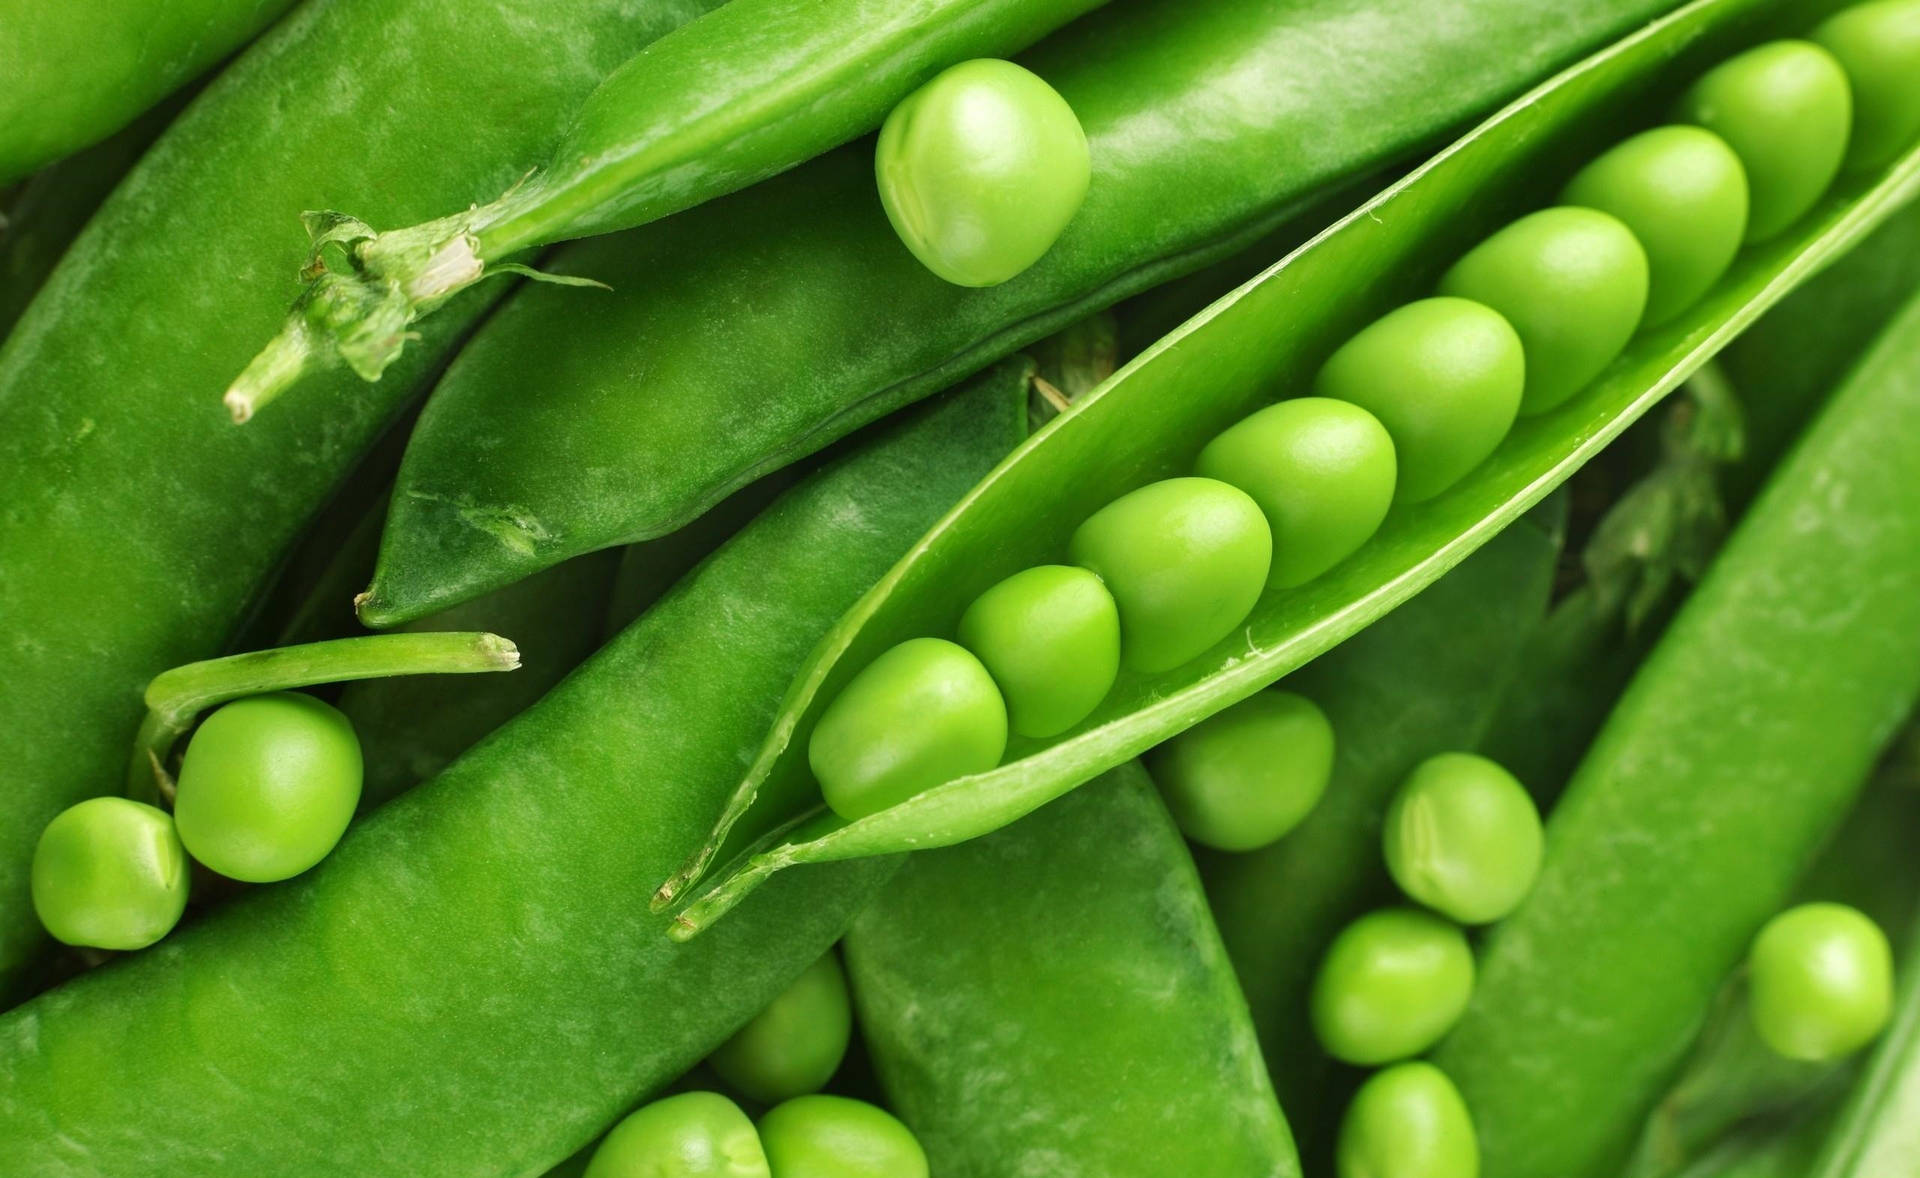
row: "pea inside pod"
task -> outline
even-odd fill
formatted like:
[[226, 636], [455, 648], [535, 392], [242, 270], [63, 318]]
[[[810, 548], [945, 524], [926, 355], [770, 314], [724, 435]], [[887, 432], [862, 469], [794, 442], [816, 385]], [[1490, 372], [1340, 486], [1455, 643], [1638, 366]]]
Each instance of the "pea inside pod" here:
[[1920, 50], [1920, 0], [1879, 0], [1848, 7], [1820, 24], [1810, 37], [1839, 60], [1849, 81], [1853, 100], [1851, 137], [1844, 163], [1851, 168], [1874, 168], [1886, 164], [1920, 134]]
[[752, 1122], [734, 1102], [713, 1092], [692, 1091], [658, 1100], [628, 1115], [612, 1129], [595, 1150], [582, 1178], [772, 1178], [768, 1160]]
[[1771, 919], [1756, 938], [1748, 960], [1752, 1018], [1761, 1038], [1778, 1054], [1797, 1060], [1824, 1060], [1842, 1057], [1865, 1045], [1885, 1027], [1892, 1009], [1892, 953], [1885, 934], [1873, 920], [1848, 905], [1818, 902], [1799, 905]]
[[762, 1104], [770, 1105], [820, 1090], [832, 1077], [845, 1056], [851, 1036], [852, 1012], [845, 974], [836, 953], [829, 951], [805, 970], [792, 985], [708, 1057], [708, 1062], [729, 1087]]
[[811, 1095], [789, 1100], [766, 1113], [758, 1127], [773, 1178], [928, 1178], [929, 1168], [924, 1151], [911, 1131], [894, 1116], [867, 1102], [832, 1095]]
[[1338, 1178], [1477, 1178], [1480, 1162], [1478, 1145], [1469, 1110], [1455, 1085], [1437, 1066], [1416, 1060], [1385, 1068], [1368, 1079], [1355, 1094], [1340, 1125], [1336, 1158]]
[[1011, 730], [1023, 736], [1039, 738], [1059, 734], [1085, 718], [1111, 689], [1119, 669], [1121, 642], [1118, 606], [1099, 577], [1086, 569], [1044, 564], [1015, 573], [986, 591], [969, 606], [958, 626], [959, 642], [981, 659], [1005, 696]]
[[1344, 929], [1329, 948], [1315, 981], [1311, 999], [1312, 1020], [1318, 1037], [1329, 1054], [1350, 1064], [1375, 1065], [1415, 1056], [1435, 1044], [1456, 1023], [1468, 1004], [1474, 983], [1474, 962], [1461, 929], [1431, 914], [1408, 908], [1387, 908], [1363, 916]]
[[1521, 783], [1497, 763], [1473, 753], [1441, 753], [1419, 764], [1389, 805], [1384, 824], [1384, 854], [1390, 873], [1408, 897], [1462, 923], [1479, 924], [1501, 919], [1520, 904], [1538, 876], [1543, 848], [1543, 826], [1533, 800]]
[[189, 864], [171, 818], [158, 808], [125, 798], [102, 797], [85, 800], [58, 814], [42, 832], [33, 857], [30, 876], [32, 905], [46, 929], [63, 943], [112, 950], [137, 950], [157, 942], [173, 928], [183, 914], [189, 891]]
[[1247, 851], [1272, 843], [1296, 827], [1318, 803], [1331, 777], [1335, 734], [1324, 712], [1309, 699], [1294, 693], [1269, 689], [1211, 717], [1155, 749], [1148, 757], [1148, 767], [1181, 831], [1196, 842], [1224, 851]]

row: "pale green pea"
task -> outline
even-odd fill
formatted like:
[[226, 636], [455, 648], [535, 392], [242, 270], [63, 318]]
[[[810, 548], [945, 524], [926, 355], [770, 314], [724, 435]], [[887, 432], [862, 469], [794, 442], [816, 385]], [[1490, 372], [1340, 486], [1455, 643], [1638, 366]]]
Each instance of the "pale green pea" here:
[[929, 1168], [925, 1153], [911, 1131], [894, 1116], [868, 1103], [837, 1096], [815, 1095], [793, 1099], [769, 1111], [759, 1123], [760, 1135], [774, 1178], [928, 1178]]
[[1059, 734], [1086, 718], [1107, 694], [1118, 675], [1121, 645], [1118, 606], [1100, 578], [1086, 569], [1045, 564], [1014, 574], [985, 591], [968, 607], [957, 628], [960, 643], [980, 658], [1005, 696], [1011, 729], [1022, 736], [1041, 738]]
[[696, 1091], [670, 1096], [639, 1108], [616, 1125], [595, 1150], [582, 1178], [770, 1178], [771, 1170], [752, 1121], [730, 1100], [713, 1092]]
[[1536, 806], [1522, 784], [1495, 762], [1470, 753], [1442, 753], [1417, 766], [1392, 800], [1383, 825], [1384, 854], [1391, 875], [1409, 897], [1462, 924], [1480, 924], [1500, 919], [1516, 909], [1539, 876], [1544, 832]]
[[1852, 130], [1845, 166], [1864, 169], [1881, 167], [1913, 145], [1920, 129], [1920, 0], [1879, 0], [1846, 8], [1819, 25], [1810, 38], [1837, 57], [1849, 80], [1853, 106]]
[[1806, 903], [1788, 910], [1771, 919], [1756, 938], [1749, 956], [1750, 1009], [1757, 1032], [1773, 1051], [1790, 1059], [1816, 1061], [1835, 1059], [1861, 1048], [1885, 1027], [1892, 1009], [1892, 953], [1880, 926], [1856, 909], [1836, 903]]
[[1348, 1107], [1339, 1131], [1335, 1165], [1339, 1178], [1477, 1178], [1480, 1162], [1477, 1136], [1469, 1111], [1455, 1084], [1438, 1068], [1423, 1061], [1400, 1063], [1377, 1072], [1359, 1088]]
[[157, 942], [178, 923], [189, 895], [189, 865], [171, 817], [153, 806], [118, 797], [99, 797], [77, 803], [58, 814], [45, 828], [37, 844], [31, 865], [30, 890], [35, 910], [48, 932], [63, 943], [112, 950], [136, 950]]
[[814, 963], [764, 1009], [709, 1056], [708, 1062], [727, 1086], [766, 1106], [820, 1090], [832, 1078], [846, 1054], [851, 1036], [852, 1014], [847, 982], [837, 954], [830, 950]]
[[1272, 843], [1294, 829], [1319, 801], [1331, 776], [1335, 738], [1330, 722], [1317, 704], [1295, 693], [1268, 689], [1248, 698], [1165, 742], [1147, 755], [1148, 767], [1180, 829], [1193, 841], [1224, 851], [1247, 851]]
[[1474, 982], [1474, 958], [1460, 928], [1431, 914], [1397, 906], [1372, 912], [1353, 922], [1337, 936], [1323, 960], [1311, 995], [1311, 1016], [1319, 1040], [1328, 1054], [1351, 1064], [1376, 1065], [1415, 1056], [1430, 1048], [1453, 1027], [1467, 1006]]

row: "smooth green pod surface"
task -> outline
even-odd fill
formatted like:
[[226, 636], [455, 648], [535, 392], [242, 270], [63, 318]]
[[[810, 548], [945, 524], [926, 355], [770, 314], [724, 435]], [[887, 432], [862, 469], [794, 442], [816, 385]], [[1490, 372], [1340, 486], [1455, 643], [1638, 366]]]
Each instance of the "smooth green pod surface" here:
[[1884, 1028], [1892, 1006], [1892, 957], [1885, 933], [1868, 917], [1848, 905], [1816, 902], [1796, 906], [1771, 919], [1761, 930], [1747, 959], [1753, 1021], [1763, 1040], [1778, 1053], [1792, 1059], [1817, 1061], [1838, 1058], [1861, 1048]]
[[1335, 754], [1336, 736], [1324, 712], [1305, 696], [1277, 690], [1259, 693], [1179, 734], [1148, 754], [1148, 763], [1181, 830], [1194, 841], [1223, 851], [1250, 851], [1283, 837], [1306, 818], [1326, 790]]
[[1391, 803], [1384, 822], [1384, 855], [1390, 874], [1410, 898], [1464, 924], [1482, 924], [1503, 918], [1523, 900], [1538, 875], [1542, 854], [1542, 830], [1538, 811], [1523, 785], [1496, 763], [1474, 754], [1451, 752], [1430, 757], [1414, 770]]
[[1010, 576], [977, 597], [960, 619], [957, 640], [981, 660], [1004, 695], [1012, 732], [1029, 737], [1053, 736], [1073, 726], [1091, 712], [1111, 689], [1120, 665], [1121, 632], [1117, 604], [1099, 577], [1086, 569], [1043, 564]]
[[189, 891], [189, 865], [170, 816], [155, 807], [117, 796], [84, 800], [55, 817], [40, 835], [33, 860], [31, 883], [34, 909], [47, 930], [64, 943], [110, 950], [138, 950], [156, 942], [174, 927], [184, 910]]
[[835, 953], [829, 951], [807, 968], [787, 989], [708, 1057], [709, 1066], [732, 1088], [752, 1100], [768, 1105], [820, 1090], [831, 1079], [846, 1053], [851, 1035], [852, 1013], [845, 974]]
[[598, 1146], [584, 1170], [583, 1178], [771, 1178], [768, 1163], [753, 1122], [731, 1101], [715, 1093], [696, 1091], [674, 1095], [648, 1104], [623, 1118]]
[[1317, 1035], [1328, 1054], [1350, 1064], [1375, 1065], [1415, 1056], [1427, 1050], [1451, 1028], [1465, 1008], [1473, 988], [1474, 969], [1472, 952], [1459, 928], [1428, 913], [1409, 908], [1385, 908], [1359, 918], [1334, 939], [1316, 977], [1312, 997], [1312, 1015]]
[[1920, 133], [1920, 88], [1913, 83], [1920, 70], [1920, 4], [1912, 0], [1874, 0], [1849, 6], [1816, 27], [1810, 38], [1836, 57], [1847, 75], [1852, 98], [1852, 123], [1845, 162], [1850, 168], [1880, 167], [1909, 146]]
[[1406, 1062], [1381, 1070], [1361, 1085], [1342, 1120], [1337, 1151], [1337, 1172], [1341, 1178], [1479, 1178], [1479, 1153], [1471, 1117], [1455, 1085], [1438, 1069], [1424, 1062]]

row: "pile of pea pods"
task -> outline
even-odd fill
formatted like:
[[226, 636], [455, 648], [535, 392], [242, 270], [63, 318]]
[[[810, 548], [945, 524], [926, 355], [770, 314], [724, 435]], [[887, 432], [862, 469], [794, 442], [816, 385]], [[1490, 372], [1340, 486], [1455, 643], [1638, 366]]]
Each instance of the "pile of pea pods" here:
[[15, 755], [0, 807], [0, 1177], [94, 1178], [1903, 1178], [1920, 1165], [1920, 234], [1920, 0], [1213, 0], [386, 0], [93, 0], [0, 4], [0, 724]]

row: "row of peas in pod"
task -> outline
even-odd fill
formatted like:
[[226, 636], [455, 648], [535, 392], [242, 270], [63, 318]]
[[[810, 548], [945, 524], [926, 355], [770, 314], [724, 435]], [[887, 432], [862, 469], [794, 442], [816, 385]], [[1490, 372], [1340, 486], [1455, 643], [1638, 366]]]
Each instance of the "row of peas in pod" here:
[[1550, 412], [1599, 375], [1641, 327], [1669, 321], [1701, 298], [1725, 273], [1743, 244], [1775, 236], [1810, 211], [1844, 166], [1882, 165], [1920, 133], [1920, 93], [1889, 29], [1915, 19], [1915, 0], [1879, 0], [1835, 14], [1807, 40], [1779, 40], [1743, 52], [1702, 75], [1677, 102], [1674, 122], [1623, 141], [1579, 171], [1563, 190], [1561, 204], [1524, 216], [1479, 243], [1440, 277], [1437, 294], [1394, 309], [1353, 336], [1324, 362], [1308, 395], [1263, 408], [1211, 439], [1190, 475], [1152, 483], [1122, 496], [1087, 518], [1069, 538], [1066, 563], [1026, 568], [984, 591], [962, 615], [954, 638], [911, 638], [878, 655], [825, 708], [809, 742], [809, 761], [828, 807], [847, 820], [875, 813], [944, 782], [995, 767], [1010, 736], [1057, 737], [1090, 716], [1125, 669], [1146, 675], [1170, 670], [1201, 655], [1242, 625], [1264, 592], [1301, 585], [1329, 571], [1373, 536], [1393, 506], [1442, 494], [1492, 454], [1518, 416]]

